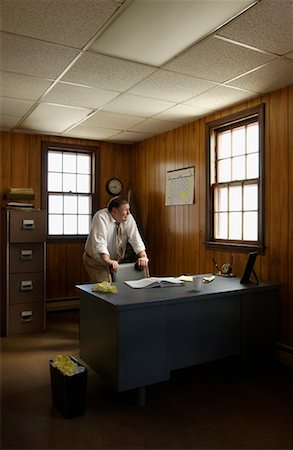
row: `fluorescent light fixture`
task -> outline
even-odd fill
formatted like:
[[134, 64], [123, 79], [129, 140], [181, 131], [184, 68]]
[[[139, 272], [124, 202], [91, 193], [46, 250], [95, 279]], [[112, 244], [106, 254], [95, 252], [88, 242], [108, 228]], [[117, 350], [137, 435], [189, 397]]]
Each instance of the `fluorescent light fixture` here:
[[250, 0], [134, 0], [101, 34], [90, 47], [91, 50], [104, 54], [159, 67], [187, 48], [211, 33], [257, 2]]

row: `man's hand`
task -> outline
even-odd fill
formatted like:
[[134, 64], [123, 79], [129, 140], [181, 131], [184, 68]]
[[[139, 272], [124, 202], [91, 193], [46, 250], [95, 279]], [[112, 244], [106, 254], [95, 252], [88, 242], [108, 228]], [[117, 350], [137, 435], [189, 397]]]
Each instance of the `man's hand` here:
[[148, 260], [147, 256], [142, 256], [144, 257], [139, 257], [137, 261], [137, 266], [139, 270], [143, 270], [144, 268], [148, 266], [149, 258]]

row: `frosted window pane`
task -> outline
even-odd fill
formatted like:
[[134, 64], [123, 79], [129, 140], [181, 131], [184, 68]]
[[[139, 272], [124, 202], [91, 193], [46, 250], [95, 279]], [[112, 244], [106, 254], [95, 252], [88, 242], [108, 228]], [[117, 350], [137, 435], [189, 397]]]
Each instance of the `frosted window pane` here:
[[245, 186], [244, 187], [244, 210], [257, 210], [258, 208], [258, 186], [256, 185], [247, 185]]
[[232, 159], [232, 180], [241, 180], [245, 179], [245, 156], [240, 156]]
[[235, 239], [240, 240], [242, 237], [242, 215], [243, 214], [234, 212], [229, 214], [229, 239]]
[[224, 160], [218, 161], [217, 168], [218, 180], [216, 181], [221, 182], [231, 181], [231, 161], [230, 159], [226, 159]]
[[244, 240], [255, 241], [257, 241], [258, 237], [258, 221], [257, 212], [248, 212], [244, 213]]
[[218, 188], [215, 192], [215, 211], [227, 211], [228, 209], [228, 188], [224, 187], [225, 188]]
[[62, 174], [54, 173], [50, 172], [52, 173], [48, 173], [48, 191], [54, 192], [58, 192], [62, 191]]
[[88, 155], [77, 155], [77, 173], [88, 174], [92, 173], [91, 172], [91, 157]]
[[66, 192], [76, 192], [76, 175], [74, 174], [64, 174], [63, 177], [63, 191]]
[[217, 155], [218, 159], [226, 158], [231, 156], [231, 133], [229, 130], [218, 135], [218, 142]]
[[69, 235], [76, 235], [77, 233], [77, 216], [75, 215], [65, 215], [64, 218], [64, 234]]
[[56, 214], [59, 213], [59, 214], [63, 212], [63, 196], [57, 195], [49, 195], [48, 202], [48, 208], [49, 214], [52, 213]]
[[48, 219], [48, 231], [50, 235], [59, 235], [63, 234], [63, 216], [61, 215], [53, 215], [49, 214]]
[[77, 196], [64, 196], [64, 213], [67, 214], [77, 214]]
[[77, 192], [90, 193], [90, 183], [91, 179], [90, 175], [77, 175]]
[[90, 197], [83, 196], [79, 196], [78, 199], [78, 210], [79, 214], [91, 214], [91, 204]]
[[228, 235], [227, 226], [228, 221], [227, 223], [228, 214], [226, 213], [216, 213], [215, 216], [215, 238], [218, 239], [227, 239]]
[[247, 153], [256, 152], [260, 151], [259, 150], [259, 128], [258, 123], [253, 123], [255, 124], [248, 125], [247, 130]]
[[234, 156], [239, 155], [243, 155], [245, 152], [245, 127], [241, 127], [234, 129], [232, 132], [232, 155]]
[[234, 186], [229, 188], [229, 211], [241, 211], [242, 209], [242, 187], [240, 186]]
[[58, 152], [48, 152], [48, 171], [53, 172], [62, 172], [62, 153]]
[[78, 216], [78, 234], [85, 234], [85, 235], [89, 234], [89, 230], [91, 221], [91, 216], [87, 215], [82, 215]]
[[64, 153], [63, 156], [63, 172], [72, 173], [76, 173], [76, 154], [66, 153]]
[[259, 154], [257, 153], [253, 153], [255, 154], [251, 154], [247, 155], [247, 178], [249, 179], [258, 178], [259, 176]]

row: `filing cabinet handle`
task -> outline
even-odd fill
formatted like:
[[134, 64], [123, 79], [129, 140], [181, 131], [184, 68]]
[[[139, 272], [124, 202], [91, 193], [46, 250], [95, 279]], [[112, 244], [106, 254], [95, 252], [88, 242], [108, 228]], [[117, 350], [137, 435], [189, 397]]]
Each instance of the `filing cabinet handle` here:
[[21, 291], [32, 291], [33, 289], [33, 284], [32, 280], [24, 280], [26, 281], [21, 281]]
[[32, 219], [23, 219], [22, 222], [22, 229], [25, 230], [31, 230], [35, 229], [35, 221]]
[[31, 322], [32, 320], [32, 316], [33, 312], [28, 310], [27, 311], [23, 311], [20, 313], [21, 321], [22, 322]]
[[21, 260], [32, 260], [33, 258], [33, 251], [31, 250], [21, 250]]

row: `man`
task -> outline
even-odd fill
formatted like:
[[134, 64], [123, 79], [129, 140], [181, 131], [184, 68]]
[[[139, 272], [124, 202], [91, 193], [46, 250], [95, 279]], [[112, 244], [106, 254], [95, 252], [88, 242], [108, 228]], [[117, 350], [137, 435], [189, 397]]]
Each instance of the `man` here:
[[127, 200], [120, 197], [114, 197], [108, 204], [107, 208], [102, 209], [96, 212], [92, 221], [89, 234], [85, 244], [85, 251], [83, 257], [84, 264], [89, 276], [89, 282], [94, 283], [110, 280], [110, 272], [117, 272], [119, 269], [119, 263], [124, 257], [127, 244], [128, 241], [138, 257], [137, 263], [138, 268], [142, 269], [148, 265], [148, 259], [143, 241], [139, 232], [134, 218], [130, 212], [130, 206]]

